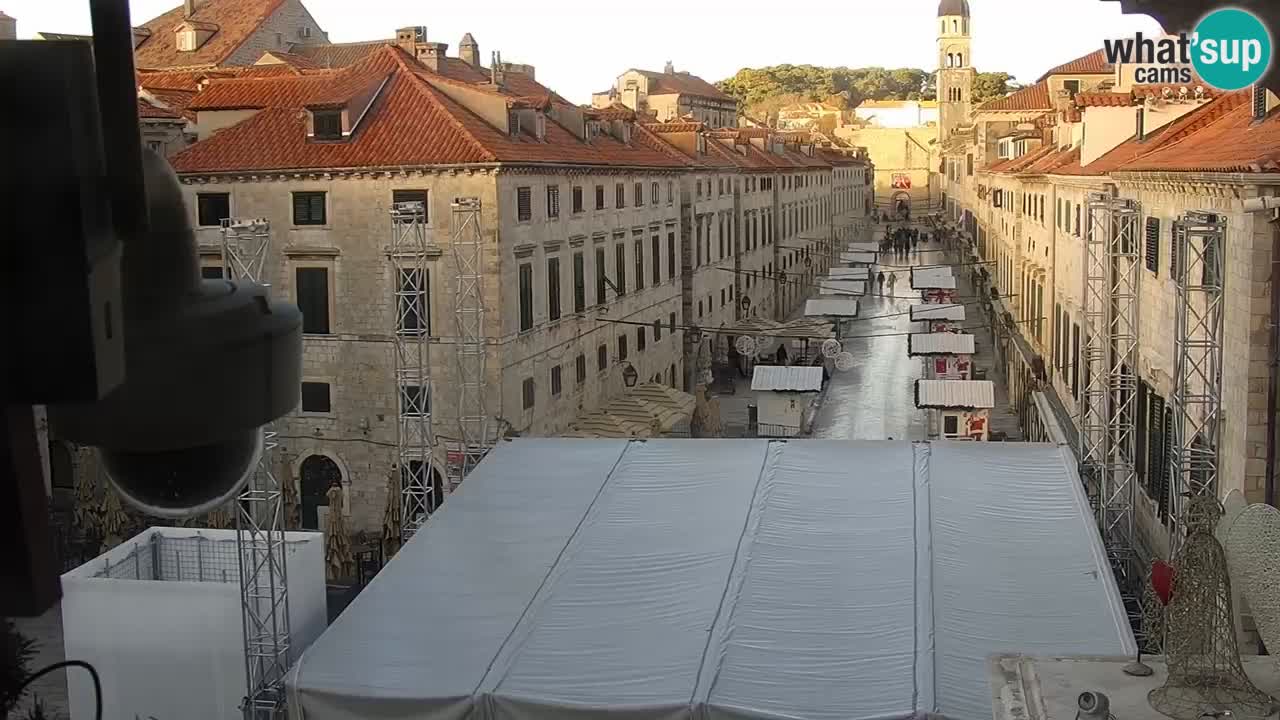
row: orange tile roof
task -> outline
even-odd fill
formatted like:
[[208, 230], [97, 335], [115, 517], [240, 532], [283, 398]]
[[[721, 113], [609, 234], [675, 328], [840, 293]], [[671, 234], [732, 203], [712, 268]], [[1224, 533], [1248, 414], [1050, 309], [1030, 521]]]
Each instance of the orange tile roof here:
[[141, 119], [156, 119], [179, 120], [183, 119], [182, 115], [175, 111], [160, 107], [142, 98], [138, 98], [137, 101], [138, 114]]
[[1206, 109], [1204, 119], [1190, 127], [1170, 134], [1170, 138], [1156, 149], [1142, 155], [1118, 169], [1125, 171], [1247, 172], [1280, 172], [1280, 113], [1274, 112], [1261, 122], [1254, 123], [1247, 92], [1231, 93], [1232, 102], [1221, 102], [1215, 113]]
[[[206, 0], [198, 5], [189, 19], [181, 5], [143, 24], [151, 33], [135, 50], [135, 65], [141, 68], [158, 68], [221, 64], [232, 54], [280, 7], [284, 0]], [[175, 29], [185, 22], [217, 30], [195, 51], [179, 51], [176, 46]]]
[[[278, 79], [226, 80], [214, 82], [193, 104], [211, 105], [209, 97], [221, 93], [220, 103], [264, 108], [252, 116], [178, 153], [171, 161], [177, 172], [191, 174], [307, 169], [369, 168], [502, 162], [558, 165], [567, 164], [638, 167], [677, 168], [687, 165], [671, 155], [635, 141], [627, 145], [605, 134], [585, 143], [554, 121], [547, 120], [545, 141], [523, 135], [514, 137], [496, 128], [434, 88], [423, 77], [427, 71], [397, 48], [388, 47], [345, 70]], [[347, 141], [318, 143], [306, 140], [304, 108], [310, 99], [327, 93], [342, 74], [371, 77], [385, 67], [391, 77], [352, 136]]]
[[1046, 147], [1047, 152], [1042, 153], [1030, 163], [1022, 168], [1020, 175], [1041, 175], [1054, 173], [1058, 168], [1071, 162], [1074, 148], [1063, 150], [1052, 144]]
[[341, 69], [361, 60], [379, 49], [394, 44], [391, 40], [372, 41], [345, 43], [297, 45], [291, 48], [291, 54], [308, 59], [318, 67], [324, 68]]
[[645, 123], [645, 127], [657, 133], [678, 133], [697, 132], [704, 129], [703, 123], [696, 121], [681, 121], [677, 122], [653, 123]]
[[1057, 163], [1049, 170], [1045, 173], [1057, 175], [1080, 175], [1084, 174], [1083, 170], [1080, 165], [1081, 148], [1078, 145], [1062, 153]]
[[1060, 74], [1069, 75], [1109, 74], [1114, 71], [1114, 67], [1107, 61], [1104, 49], [1099, 49], [1081, 57], [1053, 68], [1048, 71], [1037, 80], [1038, 84], [1051, 76]]
[[1074, 100], [1077, 107], [1116, 107], [1131, 106], [1135, 103], [1133, 93], [1103, 91], [1105, 92], [1081, 92], [1077, 94]]
[[695, 75], [679, 72], [670, 74], [663, 72], [657, 72], [633, 69], [636, 72], [646, 77], [649, 82], [648, 91], [650, 95], [676, 94], [685, 94], [711, 98], [728, 101], [734, 100], [714, 85]]
[[1132, 92], [1135, 98], [1163, 98], [1165, 88], [1171, 90], [1171, 99], [1179, 99], [1181, 88], [1186, 87], [1188, 91], [1187, 99], [1195, 99], [1195, 88], [1198, 86], [1202, 88], [1201, 97], [1207, 101], [1221, 96], [1224, 92], [1198, 81], [1189, 84], [1139, 85], [1133, 87]]
[[279, 61], [278, 63], [261, 63], [261, 57], [259, 61], [261, 65], [268, 66], [276, 64], [284, 64], [300, 70], [305, 69], [318, 69], [322, 67], [311, 58], [305, 55], [290, 52], [274, 51], [268, 51], [263, 54], [264, 57], [269, 55]]
[[143, 88], [145, 92], [152, 97], [166, 108], [180, 114], [187, 119], [193, 121], [197, 119], [195, 113], [189, 109], [189, 105], [196, 95], [195, 91]]
[[1047, 84], [1042, 81], [1035, 84], [1021, 89], [1005, 97], [991, 100], [984, 103], [977, 108], [977, 112], [1000, 111], [1048, 111], [1053, 109], [1049, 96]]

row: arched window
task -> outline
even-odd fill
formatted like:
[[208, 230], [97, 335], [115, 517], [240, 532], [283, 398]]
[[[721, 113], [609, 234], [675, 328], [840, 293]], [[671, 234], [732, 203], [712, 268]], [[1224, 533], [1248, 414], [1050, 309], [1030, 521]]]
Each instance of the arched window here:
[[341, 471], [332, 459], [323, 455], [311, 455], [303, 461], [300, 471], [300, 527], [305, 530], [321, 530], [319, 507], [328, 507], [327, 492], [331, 486], [341, 483]]
[[958, 21], [953, 19], [952, 24], [952, 28], [953, 32], [958, 32], [959, 30], [958, 29], [959, 25]]
[[956, 55], [956, 67], [963, 67], [963, 61], [962, 54], [958, 53]]
[[968, 35], [969, 33], [969, 18], [966, 17], [962, 19], [963, 34]]

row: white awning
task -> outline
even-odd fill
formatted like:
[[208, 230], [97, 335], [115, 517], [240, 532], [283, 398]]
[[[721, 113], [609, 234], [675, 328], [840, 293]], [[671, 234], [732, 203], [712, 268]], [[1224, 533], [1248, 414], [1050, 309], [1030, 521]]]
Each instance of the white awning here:
[[956, 281], [950, 267], [944, 266], [930, 266], [921, 268], [913, 268], [911, 272], [912, 289], [956, 289]]
[[820, 295], [865, 295], [865, 282], [861, 281], [847, 280], [822, 280], [820, 283]]
[[878, 242], [849, 242], [845, 249], [851, 252], [865, 252], [874, 254], [879, 252], [880, 248]]
[[972, 355], [975, 351], [975, 337], [971, 334], [944, 332], [935, 333], [920, 333], [908, 335], [908, 356], [936, 355]]
[[995, 652], [1129, 657], [1136, 650], [1133, 636], [1069, 448], [1032, 443], [790, 441], [723, 439], [626, 441], [524, 438], [500, 442], [291, 668], [285, 681], [291, 713], [309, 720], [486, 718], [490, 720], [607, 717], [641, 720], [805, 718], [851, 720], [940, 716], [968, 720], [992, 716], [988, 658]]
[[751, 387], [752, 391], [771, 391], [816, 392], [822, 390], [823, 368], [819, 366], [787, 366], [755, 365]]
[[856, 317], [859, 309], [858, 300], [849, 296], [827, 296], [806, 300], [805, 315], [812, 317], [817, 316], [840, 317]]
[[917, 408], [956, 409], [990, 409], [995, 407], [995, 393], [993, 381], [965, 380], [916, 380], [915, 403]]
[[966, 315], [965, 306], [960, 304], [936, 304], [927, 303], [913, 305], [910, 309], [910, 321], [941, 320], [961, 322], [965, 320]]
[[869, 279], [869, 269], [865, 267], [840, 267], [831, 267], [828, 271], [828, 280], [859, 280], [864, 281]]
[[856, 265], [871, 265], [877, 262], [877, 254], [872, 252], [842, 252], [840, 256], [840, 262], [849, 263]]

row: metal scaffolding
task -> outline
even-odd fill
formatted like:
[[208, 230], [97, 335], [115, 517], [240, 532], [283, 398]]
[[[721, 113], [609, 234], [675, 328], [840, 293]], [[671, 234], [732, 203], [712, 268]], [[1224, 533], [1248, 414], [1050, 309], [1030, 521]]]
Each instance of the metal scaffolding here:
[[485, 396], [486, 368], [485, 313], [483, 291], [483, 236], [481, 222], [481, 201], [476, 198], [456, 198], [452, 204], [452, 246], [455, 264], [454, 303], [455, 320], [458, 333], [455, 356], [458, 374], [458, 412], [460, 440], [450, 446], [449, 479], [450, 489], [456, 487], [492, 446], [494, 441]]
[[1084, 391], [1080, 407], [1080, 470], [1094, 503], [1098, 524], [1123, 597], [1131, 612], [1137, 611], [1135, 599], [1141, 589], [1142, 572], [1137, 562], [1134, 509], [1138, 487], [1135, 469], [1136, 433], [1138, 286], [1141, 274], [1137, 236], [1139, 208], [1135, 202], [1105, 193], [1092, 193], [1086, 204], [1088, 220], [1084, 239], [1083, 344]]
[[1172, 419], [1169, 447], [1171, 552], [1176, 548], [1184, 532], [1179, 525], [1186, 494], [1216, 493], [1219, 468], [1219, 425], [1221, 418], [1223, 351], [1223, 251], [1226, 228], [1225, 219], [1218, 214], [1194, 211], [1185, 214], [1173, 227], [1175, 281], [1177, 290], [1175, 350], [1176, 354], [1175, 386], [1171, 401]]
[[425, 201], [393, 202], [390, 212], [391, 241], [389, 251], [392, 270], [394, 321], [392, 332], [394, 347], [394, 372], [397, 421], [397, 463], [401, 479], [402, 503], [402, 538], [406, 543], [424, 523], [442, 499], [443, 488], [437, 487], [439, 474], [434, 467], [434, 439], [431, 414], [432, 389], [429, 356], [431, 327], [428, 309], [429, 271], [427, 264], [428, 247], [426, 205]]
[[[236, 503], [238, 564], [240, 576], [243, 640], [247, 692], [241, 707], [245, 720], [263, 720], [282, 717], [286, 703], [283, 682], [290, 663], [290, 629], [284, 530], [283, 493], [271, 470], [271, 454], [277, 445], [275, 432], [268, 425], [264, 430], [264, 448], [256, 470]], [[270, 223], [264, 219], [224, 219], [221, 230], [223, 274], [226, 279], [268, 285], [265, 264], [270, 247]]]

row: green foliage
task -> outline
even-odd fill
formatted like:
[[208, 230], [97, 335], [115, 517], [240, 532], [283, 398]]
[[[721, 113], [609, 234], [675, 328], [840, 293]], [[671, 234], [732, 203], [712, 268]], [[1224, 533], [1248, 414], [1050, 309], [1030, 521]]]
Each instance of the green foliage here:
[[10, 619], [4, 618], [3, 625], [0, 629], [0, 710], [6, 718], [24, 694], [18, 690], [30, 673], [29, 663], [35, 657], [37, 649], [34, 641], [21, 634]]
[[[936, 98], [936, 73], [916, 68], [887, 69], [880, 67], [856, 68], [785, 64], [760, 68], [744, 68], [733, 76], [717, 83], [721, 90], [738, 99], [747, 114], [762, 119], [771, 118], [780, 107], [799, 102], [824, 101], [845, 109], [852, 109], [865, 100], [931, 100]], [[975, 83], [975, 100], [979, 102], [1004, 95], [1010, 88], [1011, 77], [1007, 72], [978, 73]]]

